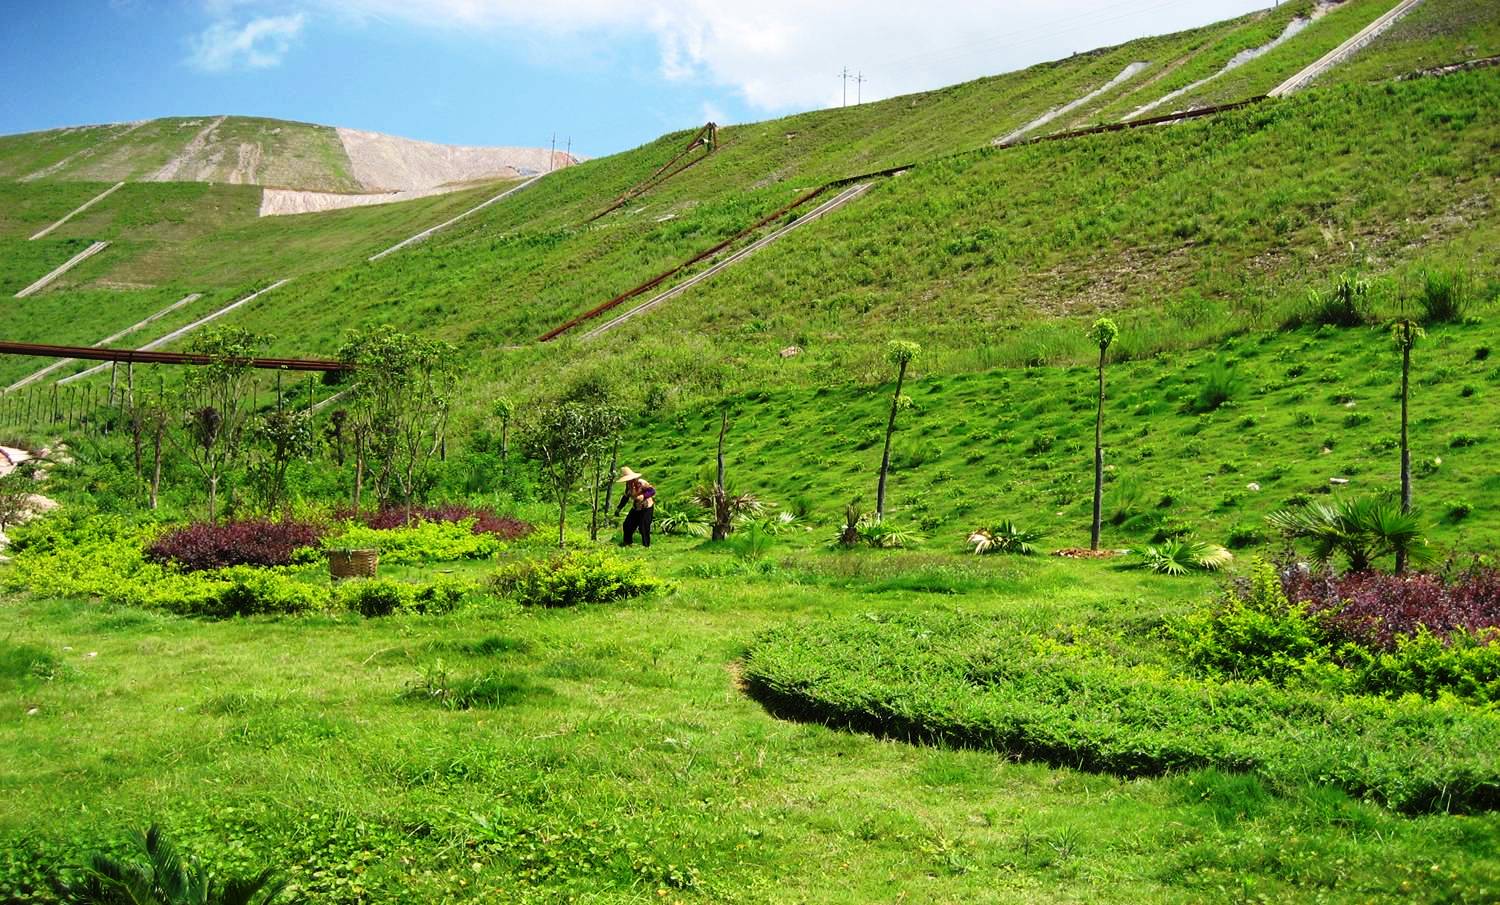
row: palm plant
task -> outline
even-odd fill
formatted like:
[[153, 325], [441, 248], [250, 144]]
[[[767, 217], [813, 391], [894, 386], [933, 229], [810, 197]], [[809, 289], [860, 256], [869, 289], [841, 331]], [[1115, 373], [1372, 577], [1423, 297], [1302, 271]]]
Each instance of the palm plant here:
[[875, 519], [878, 521], [884, 518], [887, 479], [890, 464], [892, 436], [895, 430], [897, 415], [901, 408], [902, 396], [901, 392], [910, 364], [921, 352], [920, 346], [914, 342], [902, 341], [893, 341], [888, 343], [886, 357], [888, 362], [897, 367], [897, 378], [884, 439], [884, 446], [877, 488]]
[[[1412, 490], [1409, 433], [1409, 382], [1412, 351], [1418, 341], [1425, 336], [1422, 328], [1409, 318], [1403, 317], [1392, 324], [1392, 334], [1396, 345], [1402, 356], [1400, 394], [1400, 436], [1399, 441], [1400, 457], [1401, 513], [1409, 514], [1412, 509]], [[1395, 572], [1399, 575], [1406, 570], [1406, 551], [1398, 548]]]
[[1003, 520], [994, 528], [977, 530], [968, 537], [968, 543], [974, 545], [974, 554], [979, 555], [1000, 553], [1029, 556], [1040, 552], [1035, 545], [1043, 536], [1042, 532], [1018, 528], [1011, 520]]
[[1289, 539], [1310, 541], [1314, 558], [1320, 563], [1328, 563], [1338, 555], [1344, 558], [1351, 572], [1368, 572], [1379, 557], [1395, 554], [1402, 563], [1429, 560], [1419, 518], [1415, 514], [1401, 511], [1399, 507], [1384, 499], [1364, 497], [1343, 499], [1332, 503], [1313, 503], [1298, 509], [1279, 510], [1267, 517], [1268, 524]]
[[1217, 572], [1233, 560], [1233, 554], [1222, 546], [1184, 539], [1172, 538], [1158, 545], [1149, 545], [1136, 552], [1138, 566], [1154, 573], [1177, 576], [1196, 571]]
[[192, 859], [181, 854], [155, 824], [147, 830], [134, 835], [134, 841], [145, 858], [144, 863], [118, 860], [103, 854], [94, 854], [79, 881], [56, 883], [56, 893], [67, 905], [269, 905], [280, 897], [286, 886], [285, 881], [277, 879], [269, 869], [250, 877], [229, 879], [221, 884]]
[[1113, 321], [1107, 318], [1098, 318], [1091, 327], [1087, 335], [1099, 347], [1098, 374], [1098, 390], [1095, 426], [1094, 461], [1094, 486], [1091, 531], [1091, 550], [1098, 550], [1100, 543], [1102, 511], [1103, 469], [1102, 434], [1105, 398], [1105, 367], [1108, 348], [1118, 335], [1119, 329]]

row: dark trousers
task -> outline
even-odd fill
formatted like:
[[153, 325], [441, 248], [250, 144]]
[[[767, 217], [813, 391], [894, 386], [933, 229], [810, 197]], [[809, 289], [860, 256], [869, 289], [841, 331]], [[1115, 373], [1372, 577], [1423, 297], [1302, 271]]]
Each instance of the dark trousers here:
[[643, 509], [631, 509], [626, 516], [623, 528], [624, 533], [623, 546], [629, 546], [633, 544], [634, 534], [639, 531], [643, 548], [649, 548], [651, 544], [651, 528], [654, 515], [654, 508], [647, 508]]

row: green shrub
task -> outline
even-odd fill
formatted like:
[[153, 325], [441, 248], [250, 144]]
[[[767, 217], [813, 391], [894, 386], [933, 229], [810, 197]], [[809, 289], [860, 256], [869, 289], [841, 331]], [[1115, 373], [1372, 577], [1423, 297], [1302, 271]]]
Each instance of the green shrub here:
[[495, 534], [473, 532], [473, 519], [456, 522], [422, 521], [405, 527], [384, 530], [374, 529], [355, 523], [348, 523], [323, 542], [324, 549], [348, 549], [371, 548], [380, 550], [382, 561], [390, 564], [440, 562], [489, 558], [505, 546], [505, 542]]
[[531, 560], [504, 568], [492, 578], [492, 585], [498, 592], [510, 597], [523, 606], [560, 607], [591, 603], [605, 603], [645, 595], [661, 588], [664, 583], [646, 573], [645, 567], [639, 561], [627, 561], [606, 552], [573, 552], [547, 559]]
[[1471, 303], [1473, 291], [1470, 279], [1463, 272], [1428, 271], [1423, 274], [1423, 282], [1417, 294], [1417, 300], [1421, 310], [1421, 320], [1424, 325], [1463, 322]]
[[0, 683], [11, 681], [49, 681], [57, 677], [64, 668], [61, 656], [48, 648], [33, 644], [15, 643], [8, 640], [0, 640]]
[[1014, 523], [1007, 519], [990, 529], [979, 529], [971, 533], [967, 543], [974, 545], [974, 554], [1004, 553], [1029, 556], [1039, 552], [1035, 545], [1044, 537], [1042, 532], [1018, 528]]
[[1206, 373], [1190, 406], [1190, 411], [1201, 414], [1213, 412], [1234, 399], [1240, 392], [1241, 384], [1233, 368], [1216, 361]]
[[756, 637], [745, 659], [744, 674], [750, 693], [779, 715], [915, 741], [965, 746], [1080, 769], [1137, 777], [1205, 767], [1255, 775], [1279, 791], [1329, 784], [1407, 812], [1485, 810], [1500, 807], [1500, 715], [1450, 701], [1386, 700], [1254, 683], [1185, 679], [1150, 661], [1126, 666], [1088, 644], [1027, 635], [1004, 617], [928, 612], [890, 616], [871, 615], [778, 627]]
[[464, 583], [453, 581], [442, 581], [432, 584], [420, 585], [388, 579], [367, 579], [344, 582], [336, 588], [333, 595], [334, 603], [340, 608], [367, 617], [380, 617], [403, 613], [435, 615], [451, 612], [461, 604], [469, 589]]
[[1136, 566], [1157, 574], [1180, 576], [1194, 572], [1217, 571], [1228, 565], [1233, 559], [1233, 555], [1226, 548], [1216, 545], [1179, 538], [1170, 538], [1161, 543], [1133, 551]]

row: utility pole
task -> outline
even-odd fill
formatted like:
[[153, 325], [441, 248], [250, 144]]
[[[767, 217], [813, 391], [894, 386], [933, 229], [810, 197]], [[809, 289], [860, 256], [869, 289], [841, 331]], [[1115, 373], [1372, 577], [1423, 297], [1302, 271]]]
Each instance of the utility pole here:
[[555, 164], [555, 145], [556, 141], [555, 130], [552, 135], [551, 144], [549, 154], [549, 162], [548, 173], [552, 172]]
[[847, 107], [847, 84], [851, 77], [848, 72], [846, 65], [839, 76], [842, 81], [842, 88], [843, 92], [842, 97], [841, 107]]
[[857, 97], [856, 104], [859, 105], [862, 101], [862, 84], [869, 80], [862, 76], [862, 69], [857, 75], [855, 79], [857, 87]]
[[568, 136], [567, 141], [565, 156], [568, 160], [568, 165], [571, 165], [572, 160], [571, 155], [571, 136]]

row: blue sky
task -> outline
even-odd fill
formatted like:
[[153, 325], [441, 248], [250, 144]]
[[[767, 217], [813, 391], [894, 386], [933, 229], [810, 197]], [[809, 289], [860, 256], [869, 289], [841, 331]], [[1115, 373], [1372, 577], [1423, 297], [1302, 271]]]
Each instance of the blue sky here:
[[740, 4], [721, 0], [95, 0], [0, 0], [0, 133], [175, 115], [232, 114], [266, 116], [361, 128], [445, 143], [546, 146], [555, 130], [560, 150], [571, 136], [574, 150], [593, 156], [635, 146], [664, 132], [705, 122], [743, 122], [841, 103], [841, 67], [865, 74], [865, 100], [945, 85], [1150, 34], [1191, 27], [1268, 6], [1257, 0], [957, 0], [921, 5], [905, 0], [762, 0]]

